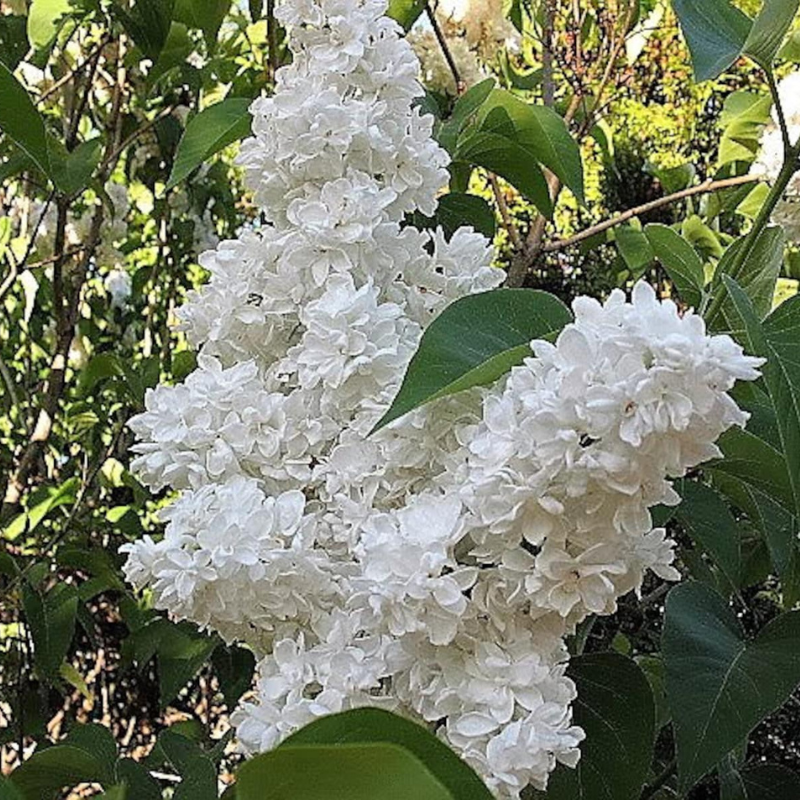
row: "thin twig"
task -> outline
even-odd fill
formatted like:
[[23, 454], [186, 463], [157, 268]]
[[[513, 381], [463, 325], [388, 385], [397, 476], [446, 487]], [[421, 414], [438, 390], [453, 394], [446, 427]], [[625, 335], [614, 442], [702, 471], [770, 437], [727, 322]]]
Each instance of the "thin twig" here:
[[520, 234], [512, 219], [504, 196], [497, 177], [494, 173], [489, 172], [488, 177], [498, 208], [503, 225], [507, 232], [512, 244], [515, 249], [521, 248], [523, 244]]
[[773, 101], [773, 105], [776, 110], [780, 129], [781, 130], [784, 152], [784, 157], [787, 157], [792, 147], [790, 138], [788, 125], [785, 117], [785, 113], [781, 102], [779, 92], [771, 69], [766, 69], [766, 77]]
[[759, 179], [755, 176], [749, 174], [716, 181], [710, 180], [628, 210], [616, 216], [590, 227], [571, 237], [546, 243], [541, 247], [541, 252], [552, 252], [562, 250], [594, 236], [599, 233], [619, 225], [633, 218], [662, 207], [696, 195], [708, 193], [754, 182]]
[[425, 10], [434, 33], [441, 50], [447, 63], [456, 85], [456, 90], [459, 95], [463, 93], [466, 87], [445, 38], [434, 12], [429, 2], [425, 2]]

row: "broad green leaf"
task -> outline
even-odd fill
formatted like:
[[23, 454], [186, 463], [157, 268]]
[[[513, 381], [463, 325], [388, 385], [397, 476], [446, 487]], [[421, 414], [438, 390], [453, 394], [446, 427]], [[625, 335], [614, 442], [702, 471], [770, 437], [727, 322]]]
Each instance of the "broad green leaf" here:
[[255, 658], [252, 651], [241, 646], [220, 644], [214, 651], [212, 655], [212, 663], [222, 694], [229, 709], [233, 709], [240, 698], [251, 687], [255, 666]]
[[473, 800], [491, 800], [491, 794], [472, 769], [440, 740], [420, 725], [383, 710], [364, 708], [326, 716], [306, 726], [288, 738], [281, 746], [374, 743], [382, 743], [396, 745], [406, 750], [419, 760], [440, 783], [449, 791], [453, 798], [469, 798]]
[[625, 656], [609, 652], [578, 656], [571, 659], [567, 673], [576, 683], [578, 695], [573, 706], [574, 722], [585, 730], [586, 738], [581, 745], [581, 757], [575, 770], [559, 766], [550, 778], [547, 793], [539, 796], [548, 800], [632, 800], [639, 798], [652, 761], [655, 732], [655, 708], [649, 682], [635, 662]]
[[127, 785], [123, 784], [109, 787], [106, 791], [101, 794], [96, 796], [97, 800], [127, 800], [131, 797]]
[[555, 336], [571, 319], [570, 311], [558, 298], [541, 291], [518, 289], [500, 289], [465, 297], [451, 304], [432, 322], [423, 335], [418, 349], [410, 363], [400, 389], [391, 406], [376, 426], [376, 430], [425, 403], [475, 386], [490, 384], [531, 355], [530, 344], [532, 340]]
[[33, 0], [28, 12], [27, 29], [28, 38], [32, 47], [39, 49], [46, 47], [53, 41], [63, 21], [64, 16], [69, 13], [71, 7], [70, 0]]
[[16, 144], [36, 166], [41, 172], [48, 176], [52, 175], [51, 162], [43, 119], [34, 106], [27, 92], [5, 65], [0, 64], [0, 130]]
[[11, 779], [0, 774], [0, 797], [3, 800], [26, 800], [24, 796], [11, 780]]
[[29, 44], [26, 33], [26, 16], [0, 15], [0, 63], [4, 64], [9, 70], [14, 70], [29, 50]]
[[[746, 243], [747, 238], [738, 239], [725, 251], [716, 268], [714, 279], [715, 290], [720, 292], [723, 276], [733, 277], [749, 298], [760, 318], [765, 317], [771, 310], [777, 281], [782, 266], [786, 241], [783, 229], [779, 226], [770, 226], [761, 230], [750, 254], [745, 263], [740, 266], [737, 275], [731, 276], [731, 271], [739, 254]], [[737, 314], [730, 297], [725, 297], [717, 314], [707, 316], [706, 321], [711, 328], [718, 330], [735, 330], [733, 323]]]
[[25, 762], [11, 773], [11, 780], [26, 800], [51, 800], [64, 787], [74, 787], [77, 783], [90, 782], [99, 782], [104, 774], [103, 765], [97, 758], [80, 748], [68, 745], [57, 745], [36, 752]]
[[87, 187], [98, 164], [102, 153], [103, 138], [97, 137], [80, 144], [71, 152], [67, 153], [58, 142], [48, 142], [48, 148], [54, 169], [53, 175], [57, 186], [65, 193], [70, 195], [77, 194]]
[[[544, 106], [525, 103], [507, 91], [495, 88], [481, 106], [478, 117], [480, 130], [499, 132], [516, 142], [523, 150], [556, 175], [567, 188], [583, 203], [584, 197], [583, 168], [579, 146], [570, 133], [565, 121], [551, 109]], [[511, 124], [512, 136], [507, 135], [508, 120]]]
[[190, 120], [178, 146], [172, 171], [166, 188], [170, 189], [182, 181], [194, 170], [210, 157], [228, 145], [248, 135], [250, 128], [249, 100], [242, 98], [228, 98], [203, 110]]
[[400, 24], [406, 32], [409, 30], [423, 12], [425, 8], [425, 4], [424, 0], [389, 0], [388, 8], [386, 14]]
[[117, 746], [113, 736], [109, 729], [96, 723], [74, 725], [63, 743], [82, 750], [96, 759], [102, 771], [101, 783], [113, 783], [115, 779], [115, 771], [117, 756]]
[[174, 0], [137, 0], [130, 13], [116, 7], [115, 12], [121, 17], [128, 32], [138, 46], [146, 56], [155, 62], [164, 46], [169, 33], [173, 10]]
[[765, 69], [769, 70], [776, 56], [797, 12], [800, 0], [763, 0], [762, 7], [755, 19], [744, 46], [744, 52]]
[[443, 122], [436, 137], [440, 144], [452, 155], [456, 155], [458, 136], [492, 92], [495, 86], [495, 81], [492, 77], [473, 85], [456, 100], [451, 113], [447, 120]]
[[685, 481], [681, 488], [682, 504], [677, 508], [676, 515], [695, 543], [711, 556], [733, 588], [739, 588], [742, 568], [741, 557], [741, 534], [736, 521], [728, 506], [718, 494], [708, 486], [692, 481]]
[[380, 743], [358, 743], [337, 745], [299, 745], [280, 748], [249, 760], [238, 770], [236, 800], [371, 800], [457, 800], [409, 751], [395, 745]]
[[631, 225], [621, 225], [615, 231], [615, 241], [620, 254], [628, 268], [634, 276], [639, 277], [652, 262], [654, 258], [654, 252], [645, 234], [638, 228]]
[[667, 693], [675, 729], [679, 778], [682, 789], [687, 790], [744, 740], [759, 722], [782, 705], [800, 682], [800, 612], [788, 612], [771, 621], [754, 640], [746, 640], [736, 617], [724, 599], [704, 584], [690, 582], [674, 588], [668, 596], [662, 645], [667, 671]]
[[162, 791], [157, 781], [151, 777], [147, 769], [140, 763], [128, 758], [118, 760], [116, 767], [116, 778], [118, 782], [124, 782], [128, 788], [131, 800], [162, 800]]
[[434, 221], [442, 227], [446, 235], [450, 236], [459, 228], [463, 226], [470, 226], [490, 239], [494, 237], [496, 224], [494, 211], [484, 199], [471, 194], [457, 193], [448, 193], [439, 198], [438, 204]]
[[750, 299], [739, 285], [726, 277], [725, 285], [744, 329], [744, 338], [751, 353], [767, 358], [762, 370], [764, 382], [774, 414], [781, 451], [784, 457], [793, 501], [793, 510], [796, 517], [800, 518], [800, 335], [800, 296], [793, 297], [781, 304], [762, 324]]
[[188, 57], [195, 49], [195, 44], [189, 36], [187, 25], [177, 22], [172, 22], [166, 39], [156, 62], [147, 77], [150, 85], [154, 86], [160, 78], [172, 69], [185, 64]]
[[45, 678], [51, 681], [57, 679], [61, 665], [69, 648], [73, 635], [78, 602], [77, 592], [73, 586], [61, 583], [57, 584], [45, 594], [26, 583], [23, 586], [23, 605], [26, 623], [30, 630], [33, 642], [35, 663]]
[[195, 675], [200, 668], [207, 661], [218, 644], [220, 639], [199, 632], [187, 623], [175, 625], [164, 620], [165, 625], [157, 645], [161, 706], [166, 706]]
[[650, 224], [645, 227], [645, 234], [656, 257], [667, 272], [685, 303], [695, 308], [700, 308], [704, 283], [704, 269], [702, 261], [692, 246], [676, 232], [667, 226], [659, 224]]
[[231, 6], [231, 0], [175, 0], [173, 18], [191, 28], [196, 28], [202, 30], [208, 47], [212, 52], [215, 47], [219, 30]]
[[741, 54], [751, 29], [751, 20], [727, 0], [672, 0], [673, 8], [679, 20], [682, 31], [690, 51], [696, 81], [704, 81], [716, 77], [732, 65]]
[[213, 762], [197, 743], [169, 728], [159, 736], [157, 746], [172, 768], [180, 774], [182, 779], [174, 794], [174, 800], [216, 800], [218, 795], [217, 790], [217, 771]]
[[763, 764], [741, 770], [741, 784], [745, 793], [745, 800], [795, 800], [800, 797], [800, 775], [783, 765]]
[[545, 177], [536, 160], [526, 148], [512, 139], [494, 132], [479, 131], [470, 134], [458, 143], [455, 163], [467, 162], [484, 168], [500, 176], [506, 180], [535, 205], [544, 216], [551, 217], [553, 210], [553, 204]]

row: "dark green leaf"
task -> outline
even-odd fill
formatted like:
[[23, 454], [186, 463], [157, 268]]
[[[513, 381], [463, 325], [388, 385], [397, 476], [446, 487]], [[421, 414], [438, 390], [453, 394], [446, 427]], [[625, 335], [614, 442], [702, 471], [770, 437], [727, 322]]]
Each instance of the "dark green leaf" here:
[[26, 16], [2, 15], [0, 19], [0, 62], [11, 70], [15, 69], [28, 52], [29, 46], [26, 31]]
[[223, 21], [231, 6], [231, 0], [175, 0], [175, 4], [173, 17], [176, 21], [181, 22], [191, 28], [196, 28], [202, 30], [209, 49], [213, 51], [216, 44], [217, 36]]
[[236, 800], [372, 800], [456, 800], [452, 794], [430, 774], [423, 764], [402, 747], [382, 743], [360, 743], [337, 745], [300, 745], [280, 748], [249, 760], [238, 770]]
[[63, 743], [81, 750], [93, 757], [101, 768], [99, 783], [113, 783], [115, 779], [115, 768], [117, 757], [117, 747], [111, 732], [103, 726], [95, 723], [74, 725]]
[[51, 681], [56, 680], [62, 663], [71, 643], [74, 630], [78, 603], [77, 591], [71, 585], [58, 583], [45, 594], [26, 583], [23, 586], [23, 604], [26, 622], [30, 630], [33, 641], [35, 662], [44, 677]]
[[103, 765], [99, 760], [83, 749], [67, 745], [57, 745], [38, 751], [11, 774], [11, 779], [26, 800], [51, 800], [62, 787], [74, 787], [77, 783], [101, 781], [104, 772]]
[[[785, 246], [785, 234], [780, 226], [770, 226], [761, 231], [746, 261], [738, 270], [738, 274], [734, 276], [730, 275], [739, 254], [746, 243], [746, 238], [737, 239], [724, 253], [717, 266], [714, 278], [715, 291], [720, 292], [723, 275], [734, 277], [751, 301], [759, 318], [765, 317], [771, 310], [777, 281], [782, 266]], [[730, 297], [725, 297], [717, 315], [707, 317], [706, 322], [712, 329], [732, 331], [736, 329], [733, 322], [738, 316]]]
[[742, 742], [759, 722], [783, 704], [800, 681], [800, 612], [789, 612], [771, 621], [754, 640], [747, 641], [735, 616], [726, 602], [708, 586], [693, 582], [677, 586], [668, 596], [662, 646], [667, 669], [667, 693], [675, 727], [680, 784], [685, 791], [709, 771], [728, 753]]
[[741, 779], [745, 794], [746, 800], [795, 800], [800, 797], [800, 776], [785, 766], [781, 765], [762, 764], [741, 771]]
[[212, 657], [212, 665], [216, 674], [220, 688], [227, 706], [232, 710], [244, 692], [250, 689], [255, 668], [255, 658], [251, 650], [235, 645], [220, 644], [214, 651]]
[[406, 750], [419, 760], [429, 771], [456, 799], [467, 798], [471, 800], [490, 800], [492, 796], [472, 769], [441, 741], [422, 726], [383, 710], [365, 708], [326, 716], [306, 726], [288, 738], [281, 746], [374, 743], [382, 743], [396, 745]]
[[11, 780], [11, 779], [0, 774], [0, 800], [27, 800], [21, 792]]
[[540, 291], [517, 289], [500, 289], [463, 298], [449, 305], [425, 331], [417, 351], [410, 363], [400, 389], [391, 406], [376, 426], [376, 430], [423, 404], [474, 386], [490, 384], [531, 354], [530, 341], [555, 336], [571, 319], [571, 314], [565, 305], [554, 296]]
[[195, 45], [189, 35], [187, 26], [178, 22], [172, 22], [166, 39], [157, 60], [152, 69], [148, 74], [149, 85], [155, 85], [161, 77], [175, 67], [184, 66], [189, 55], [194, 51]]
[[741, 54], [751, 29], [751, 20], [727, 0], [672, 0], [672, 4], [678, 18], [691, 55], [696, 81], [703, 81], [716, 77], [732, 65]]
[[676, 232], [667, 226], [658, 224], [650, 224], [645, 227], [645, 234], [656, 257], [667, 272], [683, 300], [686, 304], [695, 308], [700, 308], [704, 283], [704, 264], [692, 246]]
[[166, 623], [171, 626], [169, 632], [159, 638], [157, 647], [161, 705], [166, 706], [195, 675], [202, 665], [206, 663], [219, 642], [217, 638], [198, 632], [191, 625], [185, 624], [173, 625]]
[[741, 535], [736, 521], [727, 505], [717, 493], [709, 487], [693, 481], [685, 481], [681, 488], [682, 503], [677, 509], [677, 517], [693, 539], [717, 564], [733, 588], [740, 587], [741, 567]]
[[122, 18], [126, 28], [135, 42], [145, 55], [155, 62], [158, 58], [168, 36], [171, 23], [174, 0], [136, 0], [136, 4], [129, 13], [117, 8], [116, 13]]
[[129, 795], [132, 800], [162, 800], [162, 792], [157, 781], [151, 777], [147, 769], [139, 763], [129, 758], [119, 760], [116, 766], [116, 773], [117, 781], [125, 783], [129, 790]]
[[451, 236], [459, 228], [463, 226], [470, 226], [491, 240], [495, 233], [495, 217], [494, 212], [487, 202], [482, 198], [474, 195], [459, 193], [449, 193], [442, 196], [439, 200], [434, 221], [441, 226], [447, 236]]
[[[54, 178], [57, 185], [64, 193], [72, 195], [78, 193], [87, 187], [100, 160], [103, 142], [102, 138], [97, 137], [78, 145], [71, 153], [58, 153], [62, 148], [57, 144], [49, 143], [48, 147], [51, 157], [51, 163], [55, 166]], [[58, 158], [53, 157], [56, 153], [60, 154]]]
[[575, 770], [561, 766], [551, 776], [545, 800], [634, 800], [639, 797], [652, 761], [655, 730], [655, 710], [650, 684], [640, 668], [630, 659], [616, 653], [593, 653], [572, 658], [567, 673], [576, 683], [578, 695], [574, 703], [574, 722], [585, 730], [586, 738], [581, 745], [581, 757]]
[[770, 69], [781, 46], [785, 35], [789, 29], [797, 12], [800, 0], [764, 0], [761, 9], [754, 21], [744, 46], [744, 53], [748, 55], [765, 69]]
[[35, 108], [27, 92], [5, 65], [0, 64], [0, 130], [14, 142], [34, 163], [41, 172], [48, 176], [52, 175], [51, 161], [44, 124], [41, 116]]
[[166, 189], [172, 188], [183, 180], [206, 160], [226, 146], [248, 135], [250, 128], [249, 100], [242, 98], [229, 98], [203, 110], [189, 122], [178, 146], [174, 164]]

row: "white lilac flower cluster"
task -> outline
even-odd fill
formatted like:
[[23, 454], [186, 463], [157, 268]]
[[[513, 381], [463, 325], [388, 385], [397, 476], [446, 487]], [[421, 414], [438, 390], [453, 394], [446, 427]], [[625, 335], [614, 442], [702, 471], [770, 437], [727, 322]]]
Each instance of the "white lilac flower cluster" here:
[[446, 155], [431, 138], [432, 120], [416, 109], [418, 63], [382, 0], [287, 0], [277, 13], [288, 31], [295, 61], [279, 71], [275, 95], [252, 104], [254, 137], [244, 144], [240, 161], [269, 223], [200, 257], [211, 279], [179, 312], [188, 337], [199, 350], [198, 368], [183, 384], [149, 391], [145, 411], [130, 422], [139, 440], [133, 468], [147, 485], [181, 492], [165, 514], [165, 537], [127, 545], [126, 576], [137, 586], [150, 588], [156, 606], [251, 646], [260, 659], [256, 694], [233, 715], [245, 751], [261, 752], [320, 715], [366, 705], [379, 705], [426, 722], [479, 771], [499, 798], [515, 798], [529, 784], [542, 788], [557, 762], [575, 765], [583, 732], [571, 723], [575, 686], [567, 676], [565, 638], [589, 613], [610, 613], [620, 595], [640, 588], [646, 570], [675, 579], [673, 544], [651, 523], [650, 507], [678, 500], [668, 481], [716, 453], [715, 438], [746, 417], [726, 394], [736, 379], [755, 379], [758, 365], [727, 337], [707, 337], [700, 317], [658, 302], [647, 284], [636, 286], [632, 304], [616, 291], [604, 305], [585, 298], [575, 304], [576, 318], [552, 344], [534, 341], [531, 357], [495, 386], [440, 399], [369, 435], [393, 397], [426, 324], [452, 300], [500, 284], [488, 241], [467, 228], [447, 237], [400, 224], [406, 211], [434, 212], [436, 195], [447, 182]]
[[[776, 180], [782, 167], [785, 154], [783, 136], [779, 121], [777, 108], [773, 107], [770, 120], [764, 128], [761, 139], [759, 152], [751, 170], [752, 174], [772, 182]], [[796, 244], [800, 243], [800, 173], [795, 173], [782, 197], [778, 202], [770, 220], [783, 227], [788, 240]], [[791, 145], [800, 141], [800, 71], [789, 75], [778, 83], [778, 97], [784, 116]]]

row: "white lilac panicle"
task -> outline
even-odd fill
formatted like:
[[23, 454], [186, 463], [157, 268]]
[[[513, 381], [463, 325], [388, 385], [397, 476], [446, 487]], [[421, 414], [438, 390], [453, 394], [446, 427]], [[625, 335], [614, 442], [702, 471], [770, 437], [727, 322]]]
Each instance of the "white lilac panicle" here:
[[700, 317], [659, 301], [648, 284], [636, 285], [631, 303], [618, 290], [603, 304], [584, 297], [574, 303], [575, 319], [553, 343], [533, 342], [530, 357], [494, 386], [440, 399], [369, 435], [396, 392], [425, 327], [450, 301], [500, 284], [488, 241], [472, 230], [424, 232], [401, 224], [406, 211], [432, 212], [446, 178], [447, 156], [431, 138], [432, 120], [416, 111], [418, 62], [380, 0], [286, 0], [279, 12], [294, 53], [293, 63], [279, 71], [275, 94], [252, 104], [254, 136], [242, 148], [241, 163], [269, 224], [220, 244], [200, 258], [211, 279], [180, 311], [183, 329], [199, 352], [197, 369], [182, 384], [148, 391], [145, 411], [129, 422], [138, 439], [132, 469], [152, 490], [177, 489], [179, 497], [164, 513], [166, 534], [126, 545], [126, 576], [137, 587], [150, 587], [157, 607], [251, 646], [260, 660], [255, 692], [233, 715], [241, 747], [250, 754], [270, 748], [303, 725], [327, 713], [376, 704], [427, 723], [480, 773], [499, 798], [517, 798], [527, 785], [544, 788], [557, 762], [575, 766], [584, 732], [572, 724], [573, 683], [567, 676], [565, 638], [586, 615], [613, 613], [620, 595], [640, 591], [646, 572], [677, 580], [672, 542], [651, 521], [650, 508], [679, 501], [669, 481], [718, 453], [714, 442], [724, 430], [747, 419], [727, 394], [736, 380], [754, 380], [759, 365], [726, 336], [708, 336]]

